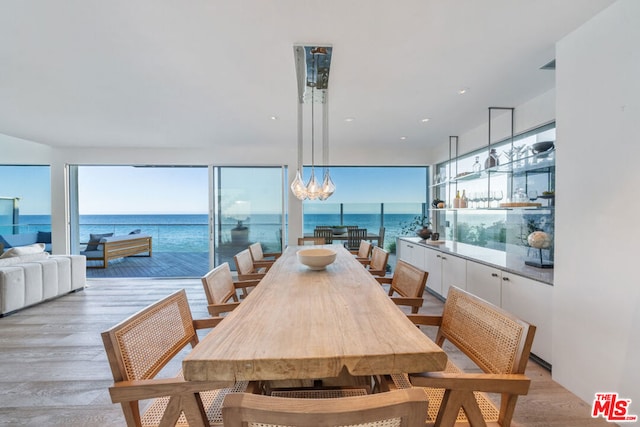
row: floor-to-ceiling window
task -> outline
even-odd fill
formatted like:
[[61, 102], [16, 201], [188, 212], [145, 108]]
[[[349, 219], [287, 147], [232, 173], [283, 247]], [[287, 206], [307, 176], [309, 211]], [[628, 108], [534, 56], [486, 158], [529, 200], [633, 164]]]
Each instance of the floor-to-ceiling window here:
[[[70, 207], [72, 254], [85, 252], [93, 235], [125, 236], [134, 233], [152, 236], [153, 255], [145, 259], [137, 258], [112, 260], [106, 269], [89, 268], [88, 277], [125, 277], [129, 275], [159, 277], [196, 277], [204, 275], [211, 267], [228, 261], [234, 269], [233, 255], [255, 242], [261, 242], [265, 252], [281, 251], [283, 230], [286, 230], [284, 207], [286, 167], [224, 167], [202, 166], [197, 167], [139, 166], [69, 166]], [[102, 262], [89, 260], [88, 267], [101, 266]]]
[[216, 196], [214, 230], [216, 250], [216, 266], [227, 261], [234, 269], [233, 255], [246, 248], [252, 243], [261, 242], [264, 252], [278, 252], [282, 250], [283, 233], [287, 231], [284, 210], [284, 184], [286, 180], [286, 169], [282, 167], [214, 167], [215, 192]]
[[[331, 175], [336, 187], [335, 194], [325, 201], [307, 200], [303, 203], [303, 222], [305, 234], [311, 234], [317, 225], [352, 225], [367, 229], [377, 234], [382, 226], [385, 231], [384, 248], [395, 253], [395, 242], [398, 235], [411, 234], [418, 229], [426, 216], [428, 190], [427, 185], [428, 167], [375, 167], [353, 166], [351, 167], [330, 167]], [[310, 168], [305, 168], [305, 179], [310, 175]]]
[[50, 167], [46, 165], [0, 165], [0, 175], [4, 179], [0, 179], [0, 234], [14, 234], [34, 232], [51, 232], [51, 196]]
[[[111, 166], [74, 166], [70, 169], [72, 253], [82, 253], [91, 239], [91, 235], [102, 235], [125, 236], [131, 233], [151, 236], [153, 256], [145, 260], [136, 260], [145, 263], [143, 268], [123, 270], [123, 260], [110, 261], [108, 269], [88, 270], [88, 276], [105, 277], [122, 270], [125, 274], [145, 275], [145, 268], [149, 275], [158, 277], [193, 276], [205, 274], [209, 268], [210, 251], [209, 226], [209, 167]], [[101, 265], [100, 261], [88, 261], [88, 266]]]

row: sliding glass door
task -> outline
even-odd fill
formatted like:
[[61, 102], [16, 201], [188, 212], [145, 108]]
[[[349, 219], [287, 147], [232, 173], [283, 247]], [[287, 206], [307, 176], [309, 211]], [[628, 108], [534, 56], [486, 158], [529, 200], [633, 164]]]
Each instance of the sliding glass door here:
[[285, 195], [286, 169], [282, 167], [215, 167], [214, 172], [214, 186], [215, 190], [214, 217], [215, 265], [219, 265], [227, 261], [234, 270], [233, 256], [253, 243], [260, 242], [264, 252], [278, 252], [282, 250], [283, 232], [286, 228], [285, 203]]

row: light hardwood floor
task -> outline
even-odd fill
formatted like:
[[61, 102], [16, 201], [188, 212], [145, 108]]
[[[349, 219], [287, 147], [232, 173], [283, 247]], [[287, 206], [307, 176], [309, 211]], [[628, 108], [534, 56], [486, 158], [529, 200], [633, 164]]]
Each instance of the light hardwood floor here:
[[[195, 317], [207, 317], [206, 300], [199, 280], [195, 279], [103, 279], [90, 281], [87, 289], [21, 311], [0, 320], [0, 425], [49, 426], [124, 426], [120, 405], [111, 404], [107, 390], [112, 380], [99, 333], [136, 311], [178, 289], [185, 288]], [[613, 425], [602, 420], [590, 418], [590, 406], [553, 381], [547, 370], [530, 361], [526, 373], [533, 379], [529, 395], [519, 398], [513, 425], [523, 427], [576, 427]], [[441, 311], [442, 304], [430, 295], [421, 312], [435, 314]], [[452, 354], [458, 364], [465, 360], [458, 354]]]

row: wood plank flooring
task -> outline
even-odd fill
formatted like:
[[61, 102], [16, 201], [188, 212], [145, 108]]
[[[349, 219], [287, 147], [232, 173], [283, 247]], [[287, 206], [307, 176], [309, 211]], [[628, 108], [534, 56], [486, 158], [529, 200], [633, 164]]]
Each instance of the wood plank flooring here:
[[[103, 279], [90, 281], [86, 289], [21, 311], [0, 320], [0, 425], [20, 426], [124, 426], [120, 405], [111, 404], [107, 389], [113, 383], [100, 337], [100, 333], [136, 311], [178, 289], [185, 288], [195, 318], [207, 317], [206, 301], [199, 279]], [[532, 379], [530, 394], [519, 399], [513, 425], [519, 427], [567, 427], [612, 426], [602, 419], [591, 419], [590, 406], [553, 381], [547, 370], [530, 361], [526, 372]], [[441, 312], [442, 304], [430, 295], [421, 312], [435, 314]], [[452, 358], [464, 365], [464, 357], [453, 353]]]

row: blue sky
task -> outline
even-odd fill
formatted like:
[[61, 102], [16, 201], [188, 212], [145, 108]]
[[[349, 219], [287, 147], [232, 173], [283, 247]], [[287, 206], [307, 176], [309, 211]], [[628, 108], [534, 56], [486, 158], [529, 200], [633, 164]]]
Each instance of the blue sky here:
[[[154, 213], [187, 214], [206, 214], [208, 210], [208, 171], [206, 167], [143, 167], [121, 166], [80, 166], [79, 171], [79, 202], [81, 214], [150, 214]], [[417, 167], [332, 167], [331, 176], [338, 189], [328, 201], [305, 202], [310, 210], [332, 209], [331, 205], [339, 203], [357, 204], [402, 203], [419, 203], [424, 201], [426, 169]], [[280, 168], [229, 168], [222, 168], [223, 207], [235, 200], [249, 200], [253, 213], [278, 213], [281, 207], [279, 190], [281, 185]], [[20, 205], [21, 215], [50, 214], [50, 174], [48, 166], [0, 166], [4, 176], [12, 176], [11, 181], [0, 180], [0, 196], [21, 198]], [[322, 179], [323, 167], [316, 167], [316, 176]], [[304, 179], [308, 180], [310, 175], [309, 168], [305, 168]], [[287, 187], [287, 197], [293, 197]]]

